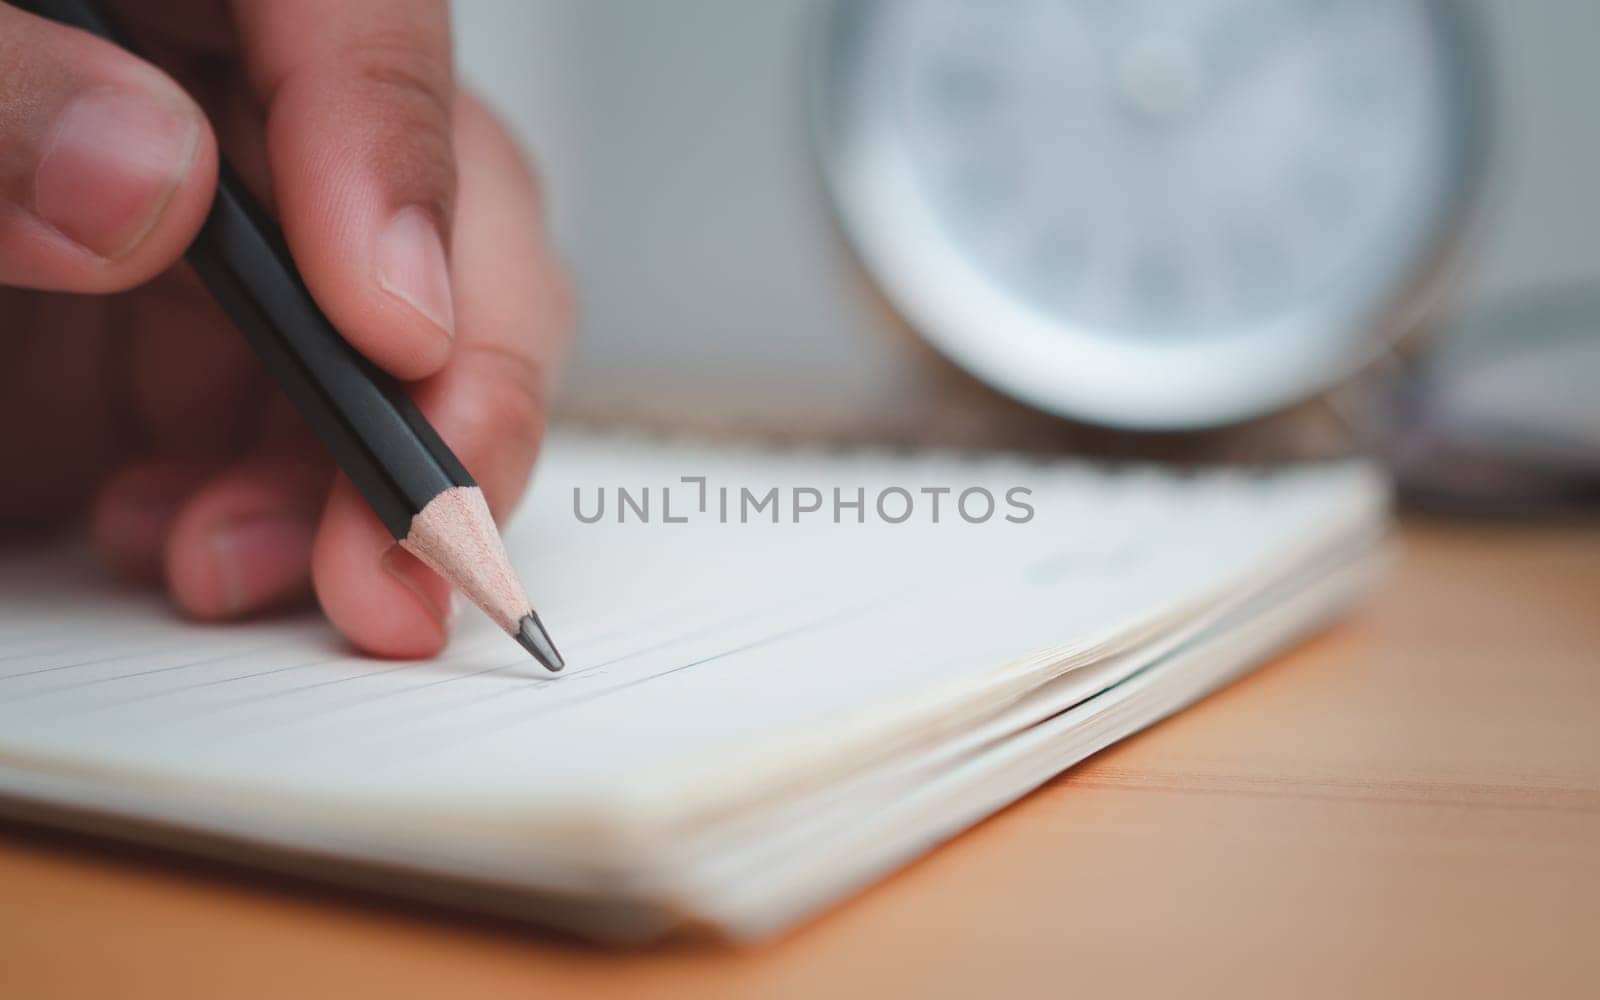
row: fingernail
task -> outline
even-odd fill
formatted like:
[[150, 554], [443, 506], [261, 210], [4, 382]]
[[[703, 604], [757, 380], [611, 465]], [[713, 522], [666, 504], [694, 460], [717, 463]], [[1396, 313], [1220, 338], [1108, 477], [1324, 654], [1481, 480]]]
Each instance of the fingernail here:
[[453, 620], [450, 610], [451, 594], [448, 585], [436, 574], [410, 553], [396, 545], [386, 551], [381, 560], [383, 569], [415, 595], [426, 613], [448, 634]]
[[215, 532], [209, 540], [220, 586], [224, 612], [231, 615], [262, 608], [291, 596], [303, 588], [306, 582], [314, 531], [312, 524], [298, 518], [276, 515], [263, 515], [231, 522]]
[[420, 312], [450, 335], [454, 333], [453, 302], [447, 261], [440, 233], [432, 217], [420, 207], [413, 206], [401, 210], [392, 217], [379, 237], [377, 248], [377, 276], [380, 286]]
[[193, 112], [140, 95], [111, 91], [95, 91], [77, 97], [65, 109], [34, 174], [33, 212], [63, 235], [103, 258], [115, 259], [131, 251], [152, 230], [169, 200], [191, 167], [200, 137], [200, 121]]

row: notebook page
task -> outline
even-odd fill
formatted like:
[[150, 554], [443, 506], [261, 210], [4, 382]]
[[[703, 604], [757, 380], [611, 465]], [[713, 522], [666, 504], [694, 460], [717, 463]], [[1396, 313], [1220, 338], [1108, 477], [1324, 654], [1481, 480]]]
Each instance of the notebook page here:
[[[843, 765], [878, 742], [947, 721], [962, 704], [1019, 693], [1049, 670], [1128, 646], [1281, 573], [1374, 523], [1384, 493], [1372, 471], [1353, 465], [1307, 468], [1267, 476], [1104, 473], [1085, 466], [725, 450], [559, 434], [550, 443], [527, 512], [507, 534], [514, 556], [570, 663], [566, 674], [547, 678], [505, 637], [469, 612], [449, 653], [434, 662], [398, 663], [355, 658], [312, 616], [225, 627], [177, 623], [158, 598], [107, 585], [83, 553], [54, 550], [9, 555], [0, 568], [0, 762], [196, 798], [245, 818], [257, 810], [382, 837], [399, 818], [414, 838], [466, 828], [518, 850], [634, 843], [656, 828], [722, 808], [730, 797]], [[717, 516], [715, 489], [857, 491], [987, 488], [997, 498], [1022, 485], [1036, 513], [1025, 523], [916, 518], [896, 525], [871, 516], [727, 520]], [[593, 525], [574, 513], [573, 488], [591, 513], [597, 489], [674, 486], [677, 516], [700, 511], [682, 477], [705, 477], [713, 493], [709, 514], [674, 523], [636, 518], [617, 524], [615, 504]]]

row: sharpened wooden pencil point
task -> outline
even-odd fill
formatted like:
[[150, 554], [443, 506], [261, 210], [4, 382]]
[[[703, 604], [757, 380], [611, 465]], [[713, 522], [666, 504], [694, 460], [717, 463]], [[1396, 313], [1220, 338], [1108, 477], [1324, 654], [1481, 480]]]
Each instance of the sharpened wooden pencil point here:
[[480, 487], [459, 486], [442, 491], [412, 518], [410, 531], [400, 544], [456, 587], [551, 672], [559, 672], [565, 663], [541, 622], [511, 564]]

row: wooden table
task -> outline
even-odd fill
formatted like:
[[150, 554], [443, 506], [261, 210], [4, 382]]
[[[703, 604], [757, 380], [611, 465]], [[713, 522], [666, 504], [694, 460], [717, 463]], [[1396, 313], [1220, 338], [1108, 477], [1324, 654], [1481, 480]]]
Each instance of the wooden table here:
[[1600, 528], [1520, 529], [1412, 523], [1401, 561], [1385, 589], [1351, 621], [1169, 722], [1101, 755], [808, 927], [748, 952], [682, 944], [638, 954], [611, 953], [509, 927], [294, 886], [16, 828], [0, 831], [0, 997], [561, 996], [1101, 995], [1104, 991], [1185, 995], [1600, 995]]

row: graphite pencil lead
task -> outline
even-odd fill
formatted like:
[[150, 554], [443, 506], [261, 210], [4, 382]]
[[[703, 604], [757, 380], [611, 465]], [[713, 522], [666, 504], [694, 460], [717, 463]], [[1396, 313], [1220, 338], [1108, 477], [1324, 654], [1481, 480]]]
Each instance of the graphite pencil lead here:
[[515, 638], [530, 654], [552, 673], [560, 672], [564, 666], [564, 660], [552, 641], [536, 613], [531, 610], [520, 619], [518, 631]]

